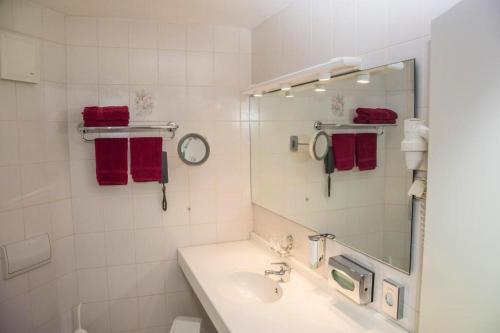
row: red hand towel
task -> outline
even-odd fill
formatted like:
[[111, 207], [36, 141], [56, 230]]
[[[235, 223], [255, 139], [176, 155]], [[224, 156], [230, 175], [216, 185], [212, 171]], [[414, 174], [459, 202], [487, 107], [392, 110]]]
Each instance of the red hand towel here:
[[384, 119], [393, 120], [398, 118], [398, 114], [395, 112], [389, 109], [381, 108], [357, 108], [356, 111], [357, 115], [367, 117], [373, 119]]
[[377, 133], [360, 133], [356, 135], [356, 163], [360, 171], [371, 170], [375, 169], [377, 166]]
[[132, 177], [135, 182], [143, 182], [158, 181], [161, 179], [162, 171], [162, 137], [142, 137], [140, 138], [130, 138], [131, 162], [131, 171]]
[[355, 123], [360, 124], [395, 124], [397, 120], [393, 119], [375, 119], [363, 116], [358, 116], [353, 119], [354, 124]]
[[332, 134], [332, 148], [335, 156], [336, 168], [340, 171], [350, 170], [354, 167], [355, 163], [355, 134]]
[[112, 126], [128, 126], [129, 122], [129, 112], [127, 106], [117, 106], [103, 107], [94, 106], [90, 107], [85, 107], [83, 113], [84, 125], [89, 127]]
[[127, 158], [128, 148], [128, 139], [124, 138], [99, 138], [95, 140], [96, 175], [99, 185], [126, 185], [128, 181], [128, 162]]

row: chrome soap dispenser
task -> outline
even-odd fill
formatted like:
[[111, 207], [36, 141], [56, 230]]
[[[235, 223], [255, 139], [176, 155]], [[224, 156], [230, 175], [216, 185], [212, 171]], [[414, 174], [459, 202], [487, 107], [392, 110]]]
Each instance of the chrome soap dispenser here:
[[315, 269], [320, 267], [325, 258], [325, 248], [326, 238], [333, 240], [335, 236], [331, 234], [318, 234], [314, 235], [308, 236], [309, 240], [309, 256], [310, 268]]

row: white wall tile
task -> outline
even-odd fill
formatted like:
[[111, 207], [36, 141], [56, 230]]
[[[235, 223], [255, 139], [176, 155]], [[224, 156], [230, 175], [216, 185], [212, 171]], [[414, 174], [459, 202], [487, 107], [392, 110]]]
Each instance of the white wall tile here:
[[252, 33], [250, 30], [246, 29], [240, 29], [239, 38], [239, 52], [245, 54], [250, 54], [252, 51], [251, 38], [252, 40]]
[[187, 52], [187, 81], [188, 85], [197, 86], [207, 86], [213, 84], [214, 72], [214, 57], [212, 53], [200, 52]]
[[70, 199], [65, 199], [50, 204], [50, 212], [52, 227], [53, 238], [58, 239], [66, 237], [72, 235], [74, 231], [73, 227], [72, 214], [71, 203]]
[[38, 85], [18, 83], [16, 85], [18, 114], [19, 120], [34, 121], [45, 120], [44, 114], [43, 103], [43, 85], [37, 84]]
[[3, 101], [0, 104], [0, 120], [17, 120], [17, 115], [16, 86], [15, 82], [0, 80], [0, 99]]
[[98, 49], [94, 47], [89, 47], [67, 46], [67, 79], [68, 83], [91, 84], [98, 84]]
[[116, 231], [106, 232], [106, 257], [107, 265], [118, 265], [131, 264], [135, 262], [135, 249], [134, 234], [132, 230], [122, 230]]
[[38, 4], [34, 2], [26, 0], [20, 0], [16, 1], [13, 1], [14, 30], [31, 35], [35, 36], [40, 37], [42, 33], [42, 7]]
[[0, 27], [7, 29], [13, 29], [14, 27], [13, 6], [13, 0], [5, 0], [1, 2], [0, 3]]
[[388, 46], [388, 39], [387, 0], [374, 2], [367, 0], [361, 0], [357, 2], [357, 54], [364, 54], [373, 51], [379, 50]]
[[149, 229], [143, 229], [135, 230], [136, 254], [136, 262], [140, 263], [158, 261], [163, 260], [164, 256], [163, 250], [164, 248], [164, 235], [163, 228], [151, 228]]
[[64, 84], [58, 83], [45, 82], [43, 85], [44, 112], [45, 118], [49, 121], [67, 121], [67, 110], [66, 87]]
[[151, 21], [131, 20], [129, 26], [129, 46], [132, 48], [150, 48], [154, 49], [158, 48], [158, 25], [155, 21]]
[[214, 31], [212, 26], [197, 24], [192, 24], [187, 27], [187, 49], [191, 51], [212, 51], [214, 48]]
[[0, 213], [0, 226], [2, 230], [2, 234], [0, 236], [0, 244], [6, 244], [16, 242], [24, 239], [24, 228], [22, 212], [21, 210], [11, 210], [4, 212]]
[[29, 294], [23, 294], [8, 301], [0, 304], [0, 322], [2, 322], [2, 327], [5, 332], [14, 333], [22, 333], [29, 332], [32, 327], [31, 302]]
[[218, 86], [237, 86], [239, 83], [239, 69], [240, 67], [238, 54], [220, 54], [216, 53], [214, 56], [214, 84]]
[[161, 295], [157, 295], [141, 297], [139, 299], [139, 319], [140, 327], [149, 327], [162, 326], [166, 324], [166, 301], [165, 297], [162, 293]]
[[185, 50], [187, 43], [187, 31], [186, 25], [182, 24], [168, 23], [160, 22], [159, 27], [158, 40], [160, 49], [171, 50]]
[[156, 194], [149, 194], [145, 195], [134, 195], [133, 199], [134, 215], [134, 222], [135, 228], [146, 228], [157, 227], [162, 226], [162, 209], [160, 203], [159, 205], [160, 200]]
[[184, 275], [177, 262], [178, 261], [167, 261], [165, 267], [166, 267], [165, 280], [165, 292], [175, 292], [186, 291], [190, 289], [189, 284], [186, 279]]
[[350, 54], [356, 54], [356, 3], [348, 0], [333, 0], [333, 32], [334, 54], [335, 57], [347, 56]]
[[105, 242], [104, 233], [92, 233], [90, 234], [79, 234], [75, 236], [75, 243], [76, 259], [77, 267], [81, 268], [100, 267], [105, 266], [106, 262], [105, 251]]
[[63, 13], [55, 11], [51, 9], [47, 8], [43, 8], [42, 12], [43, 34], [43, 38], [51, 41], [61, 43], [61, 44], [65, 43], [65, 18]]
[[80, 301], [85, 302], [92, 302], [103, 301], [108, 299], [108, 285], [107, 272], [106, 268], [98, 268], [94, 269], [84, 269], [78, 271], [78, 284]]
[[156, 84], [158, 80], [158, 54], [156, 50], [138, 49], [129, 49], [129, 79], [131, 84]]
[[132, 298], [128, 299], [115, 300], [110, 302], [110, 318], [111, 328], [112, 332], [118, 332], [132, 330], [139, 328], [139, 319], [138, 302], [137, 298]]
[[30, 293], [32, 305], [32, 310], [33, 322], [34, 326], [38, 326], [44, 323], [53, 318], [57, 315], [57, 289], [55, 281], [35, 289]]
[[179, 51], [165, 51], [159, 50], [159, 84], [164, 85], [186, 85], [186, 53]]
[[66, 49], [64, 45], [59, 44], [47, 41], [43, 41], [42, 44], [42, 71], [41, 76], [43, 80], [62, 83], [66, 82]]
[[17, 127], [15, 122], [2, 121], [0, 124], [0, 166], [11, 165], [15, 165], [18, 161], [18, 132]]
[[48, 202], [49, 198], [47, 167], [45, 163], [40, 163], [38, 164], [26, 164], [21, 167], [21, 185], [23, 200], [23, 206], [27, 207], [33, 205], [42, 204]]
[[111, 328], [110, 326], [109, 305], [107, 301], [105, 302], [101, 302], [89, 303], [85, 304], [82, 308], [82, 326], [86, 327], [87, 330], [91, 332], [110, 332]]
[[116, 299], [134, 297], [137, 295], [137, 278], [136, 269], [135, 265], [128, 265], [124, 266], [116, 266], [108, 268], [108, 283], [109, 297], [112, 299]]
[[214, 29], [214, 51], [218, 52], [239, 53], [239, 47], [240, 29], [232, 27], [216, 26]]
[[75, 253], [74, 240], [73, 236], [63, 238], [59, 239], [53, 242], [53, 248], [52, 246], [53, 254], [53, 260], [56, 276], [61, 276], [65, 274], [69, 273], [75, 270]]
[[165, 290], [165, 272], [166, 267], [164, 262], [154, 262], [150, 263], [136, 264], [137, 274], [137, 292], [138, 296], [143, 296], [163, 293]]
[[424, 35], [425, 31], [424, 26], [424, 3], [420, 0], [414, 0], [402, 2], [395, 0], [388, 0], [388, 20], [389, 44], [391, 45], [415, 39]]
[[128, 73], [129, 67], [128, 54], [128, 48], [99, 48], [99, 82], [102, 84], [128, 84]]
[[66, 16], [66, 40], [67, 44], [71, 45], [80, 46], [97, 46], [97, 19], [89, 17]]
[[129, 22], [123, 19], [105, 18], [99, 18], [98, 21], [98, 37], [99, 45], [105, 47], [129, 47]]

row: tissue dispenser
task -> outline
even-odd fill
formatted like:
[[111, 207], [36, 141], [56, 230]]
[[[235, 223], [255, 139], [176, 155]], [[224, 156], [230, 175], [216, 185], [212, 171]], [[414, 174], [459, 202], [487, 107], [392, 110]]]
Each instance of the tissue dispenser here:
[[3, 277], [6, 280], [46, 264], [50, 262], [51, 254], [51, 248], [48, 234], [44, 234], [39, 236], [6, 245], [0, 246], [0, 253], [2, 265]]
[[340, 292], [353, 301], [358, 304], [367, 304], [373, 302], [373, 295], [374, 273], [344, 256], [340, 255], [341, 256], [330, 257], [329, 260], [329, 282]]

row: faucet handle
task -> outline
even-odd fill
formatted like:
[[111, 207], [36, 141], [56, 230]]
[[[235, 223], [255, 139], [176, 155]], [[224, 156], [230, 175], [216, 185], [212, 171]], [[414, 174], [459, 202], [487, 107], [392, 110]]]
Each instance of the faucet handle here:
[[280, 265], [281, 269], [286, 270], [290, 270], [291, 268], [289, 264], [285, 262], [273, 262], [275, 263], [271, 263], [271, 265]]

